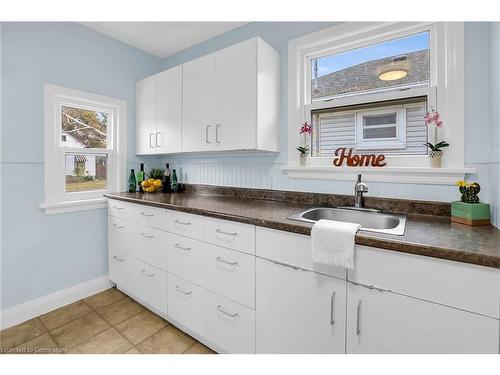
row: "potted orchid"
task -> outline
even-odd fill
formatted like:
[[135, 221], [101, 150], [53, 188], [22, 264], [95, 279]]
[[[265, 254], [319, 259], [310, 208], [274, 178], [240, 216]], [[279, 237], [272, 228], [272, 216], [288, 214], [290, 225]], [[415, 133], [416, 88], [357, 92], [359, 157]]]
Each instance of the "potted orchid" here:
[[297, 149], [300, 153], [300, 165], [302, 166], [306, 166], [308, 161], [310, 148], [309, 149], [308, 141], [308, 137], [312, 132], [312, 126], [307, 122], [305, 122], [302, 126], [299, 133], [304, 135], [304, 141], [303, 146], [301, 146], [297, 147]]
[[442, 128], [443, 125], [438, 112], [431, 107], [431, 111], [426, 114], [424, 118], [425, 123], [428, 127], [434, 125], [434, 139], [436, 143], [434, 144], [427, 142], [423, 144], [429, 148], [429, 156], [432, 167], [441, 167], [441, 162], [443, 153], [441, 149], [448, 147], [449, 145], [446, 141], [442, 141], [438, 142], [438, 128]]

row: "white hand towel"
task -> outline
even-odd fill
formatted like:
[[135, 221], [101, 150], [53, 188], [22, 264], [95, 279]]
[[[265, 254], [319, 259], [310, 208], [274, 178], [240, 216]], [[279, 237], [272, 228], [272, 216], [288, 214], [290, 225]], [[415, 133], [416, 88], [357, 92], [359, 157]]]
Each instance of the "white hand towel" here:
[[311, 248], [313, 261], [316, 263], [321, 263], [329, 265], [344, 267], [350, 269], [354, 269], [354, 257], [355, 235], [360, 228], [360, 224], [343, 222], [328, 220], [320, 220], [312, 226], [311, 237]]

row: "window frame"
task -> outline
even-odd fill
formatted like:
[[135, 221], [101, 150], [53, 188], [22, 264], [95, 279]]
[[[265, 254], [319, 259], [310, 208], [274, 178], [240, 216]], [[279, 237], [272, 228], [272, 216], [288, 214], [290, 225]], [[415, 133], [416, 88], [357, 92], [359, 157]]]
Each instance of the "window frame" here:
[[[446, 179], [448, 184], [473, 169], [465, 169], [464, 125], [465, 119], [464, 109], [464, 22], [372, 22], [368, 23], [356, 22], [348, 22], [289, 41], [288, 56], [288, 163], [283, 169], [288, 170], [289, 177], [303, 178], [338, 179], [333, 175], [340, 169], [330, 167], [333, 156], [311, 157], [307, 167], [299, 167], [299, 155], [295, 148], [304, 140], [297, 134], [301, 124], [306, 121], [311, 121], [311, 111], [325, 109], [424, 96], [427, 100], [427, 105], [438, 110], [445, 122], [445, 126], [439, 130], [439, 138], [449, 140], [450, 146], [444, 154], [441, 172], [460, 171], [453, 176]], [[403, 89], [399, 88], [345, 95], [322, 101], [311, 101], [311, 59], [316, 58], [418, 33], [429, 30], [430, 54], [430, 77], [429, 86], [417, 86]], [[368, 169], [369, 174], [387, 172], [392, 169], [406, 170], [409, 174], [414, 173], [429, 172], [429, 161], [427, 155], [419, 155], [387, 154], [386, 159], [388, 164], [385, 168]], [[358, 169], [352, 168], [353, 173], [344, 173], [343, 179], [349, 179], [356, 174]], [[428, 136], [429, 142], [434, 142], [434, 131], [429, 131]], [[432, 171], [427, 177], [431, 181], [439, 171]], [[390, 180], [398, 182], [403, 179], [392, 176]], [[405, 180], [414, 180], [411, 176]], [[422, 183], [429, 182], [421, 179]]]
[[[48, 214], [85, 210], [106, 207], [106, 199], [102, 196], [107, 192], [120, 190], [125, 187], [126, 166], [127, 106], [125, 101], [118, 99], [45, 83], [45, 202], [39, 206]], [[66, 147], [62, 146], [62, 128], [61, 123], [62, 107], [71, 107], [108, 113], [108, 123], [106, 129], [106, 148], [88, 148]], [[65, 168], [66, 156], [69, 153], [88, 155], [107, 155], [107, 188], [103, 190], [94, 190], [75, 192], [66, 192], [65, 179]]]
[[[406, 149], [406, 107], [401, 105], [384, 108], [375, 108], [364, 110], [355, 111], [355, 150], [363, 151], [366, 150], [381, 150], [379, 149], [395, 150]], [[364, 125], [363, 118], [367, 116], [386, 114], [391, 114], [396, 113], [396, 122], [394, 126], [396, 129], [396, 136], [392, 138], [385, 138], [365, 139], [363, 135]]]

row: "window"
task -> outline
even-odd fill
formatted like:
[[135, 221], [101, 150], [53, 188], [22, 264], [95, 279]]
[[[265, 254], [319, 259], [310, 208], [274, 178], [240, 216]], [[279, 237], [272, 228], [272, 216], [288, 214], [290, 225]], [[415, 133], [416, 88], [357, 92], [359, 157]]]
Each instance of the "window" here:
[[428, 139], [428, 130], [424, 122], [427, 105], [426, 98], [422, 97], [409, 100], [403, 100], [367, 105], [352, 106], [329, 109], [315, 110], [311, 111], [313, 131], [311, 153], [312, 157], [327, 157], [333, 155], [336, 149], [342, 147], [353, 148], [355, 153], [367, 150], [384, 150], [384, 154], [401, 155], [427, 155], [427, 149], [425, 145]]
[[317, 101], [334, 98], [335, 97], [395, 89], [423, 86], [429, 86], [430, 80], [430, 31], [419, 33], [395, 39], [321, 57], [311, 59], [312, 74], [311, 95], [312, 101]]
[[[409, 22], [402, 23], [380, 22], [365, 23], [347, 22], [291, 41], [288, 50], [288, 89], [289, 101], [288, 164], [289, 176], [300, 178], [312, 177], [319, 178], [324, 173], [330, 174], [335, 173], [350, 181], [357, 171], [343, 171], [331, 167], [335, 150], [342, 147], [353, 148], [355, 153], [381, 153], [386, 155], [387, 166], [384, 171], [369, 169], [363, 173], [386, 173], [392, 168], [405, 168], [409, 176], [394, 172], [390, 178], [394, 181], [425, 181], [412, 175], [430, 168], [425, 142], [435, 143], [435, 134], [428, 129], [424, 122], [425, 113], [430, 106], [439, 111], [446, 125], [439, 131], [438, 138], [447, 140], [450, 144], [445, 153], [443, 172], [447, 168], [458, 172], [454, 175], [449, 174], [442, 179], [451, 182], [463, 175], [464, 165], [464, 23], [431, 23]], [[299, 168], [299, 155], [295, 147], [304, 145], [304, 135], [299, 133], [300, 126], [306, 121], [312, 123], [313, 133], [306, 140], [310, 148], [309, 166]], [[429, 179], [437, 173], [433, 171], [428, 174]]]
[[45, 154], [45, 175], [46, 201], [42, 206], [49, 214], [70, 210], [87, 209], [106, 205], [102, 193], [123, 188], [125, 176], [126, 105], [124, 101], [51, 85], [46, 85]]

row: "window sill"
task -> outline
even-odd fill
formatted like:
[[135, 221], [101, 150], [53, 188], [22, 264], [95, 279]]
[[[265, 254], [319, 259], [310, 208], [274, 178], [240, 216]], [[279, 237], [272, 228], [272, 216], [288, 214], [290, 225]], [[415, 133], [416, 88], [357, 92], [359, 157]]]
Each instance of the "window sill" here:
[[443, 185], [454, 185], [456, 181], [464, 179], [465, 174], [475, 173], [475, 168], [441, 168], [419, 167], [383, 167], [379, 168], [369, 167], [351, 167], [311, 166], [307, 167], [295, 166], [286, 166], [281, 169], [287, 172], [289, 178], [302, 179], [332, 180], [345, 181], [355, 181], [357, 174], [362, 173], [364, 181], [405, 183]]
[[97, 198], [95, 199], [90, 199], [74, 201], [63, 202], [47, 203], [43, 203], [38, 206], [44, 210], [47, 215], [51, 215], [65, 213], [98, 209], [107, 208], [107, 198]]

